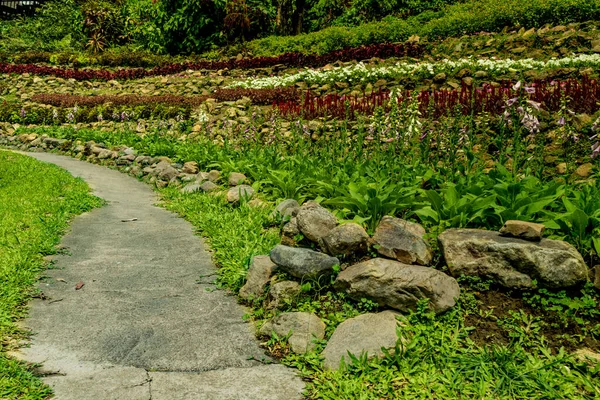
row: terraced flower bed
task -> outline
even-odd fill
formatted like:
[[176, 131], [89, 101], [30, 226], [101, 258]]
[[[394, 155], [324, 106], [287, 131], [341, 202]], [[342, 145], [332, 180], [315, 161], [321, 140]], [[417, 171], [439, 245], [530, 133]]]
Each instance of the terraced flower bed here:
[[577, 80], [535, 82], [525, 86], [520, 82], [507, 82], [494, 86], [486, 84], [479, 88], [463, 84], [460, 89], [413, 92], [406, 90], [402, 92], [379, 91], [359, 96], [333, 94], [315, 98], [309, 91], [303, 97], [303, 101], [299, 102], [293, 99], [274, 103], [282, 116], [292, 119], [302, 118], [310, 120], [324, 117], [337, 118], [354, 118], [360, 115], [371, 115], [381, 108], [387, 113], [394, 107], [402, 107], [413, 101], [417, 102], [420, 116], [438, 118], [444, 115], [452, 114], [475, 115], [484, 113], [492, 115], [499, 115], [506, 112], [514, 105], [521, 106], [525, 104], [532, 108], [549, 112], [557, 112], [568, 103], [569, 112], [593, 114], [600, 109], [600, 87], [595, 79], [584, 78]]
[[483, 78], [511, 73], [523, 73], [533, 71], [540, 71], [549, 72], [566, 68], [591, 68], [590, 73], [600, 65], [600, 55], [593, 54], [542, 61], [531, 59], [514, 60], [510, 59], [495, 60], [491, 59], [460, 59], [455, 61], [446, 59], [439, 62], [429, 63], [409, 63], [405, 62], [390, 66], [376, 67], [367, 67], [363, 62], [347, 67], [322, 70], [305, 70], [293, 75], [262, 78], [233, 83], [230, 87], [256, 88], [269, 88], [291, 86], [301, 81], [308, 86], [315, 85], [334, 84], [341, 82], [351, 85], [373, 83], [383, 79], [387, 80], [400, 79], [411, 77], [422, 80], [436, 78], [435, 81], [445, 81], [446, 77], [456, 75], [460, 78], [477, 75]]
[[176, 74], [188, 70], [250, 69], [271, 67], [278, 65], [285, 65], [289, 67], [319, 67], [332, 62], [371, 58], [376, 57], [386, 58], [391, 57], [417, 57], [422, 54], [422, 48], [417, 44], [410, 43], [406, 44], [381, 44], [341, 50], [322, 55], [305, 55], [297, 53], [288, 53], [275, 57], [260, 57], [245, 59], [234, 59], [227, 61], [207, 61], [191, 62], [162, 66], [158, 66], [148, 70], [140, 68], [109, 70], [82, 70], [43, 66], [32, 64], [14, 64], [0, 63], [0, 73], [9, 74], [22, 74], [26, 73], [41, 76], [54, 76], [66, 79], [85, 80], [117, 80], [138, 79], [146, 77]]

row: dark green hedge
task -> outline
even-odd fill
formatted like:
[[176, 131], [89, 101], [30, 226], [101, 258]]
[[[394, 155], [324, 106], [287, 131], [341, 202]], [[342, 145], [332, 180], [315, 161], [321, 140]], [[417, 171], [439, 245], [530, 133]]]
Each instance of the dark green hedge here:
[[[455, 4], [440, 12], [427, 12], [406, 19], [386, 18], [378, 22], [361, 25], [357, 27], [333, 27], [309, 34], [281, 37], [272, 36], [250, 42], [245, 47], [254, 55], [270, 56], [288, 52], [316, 53], [320, 54], [348, 47], [355, 47], [377, 43], [405, 41], [414, 35], [431, 39], [436, 39], [475, 33], [482, 31], [490, 32], [501, 30], [505, 27], [539, 27], [549, 23], [554, 25], [593, 20], [600, 20], [600, 0], [478, 0], [470, 2]], [[240, 50], [232, 47], [231, 52]]]

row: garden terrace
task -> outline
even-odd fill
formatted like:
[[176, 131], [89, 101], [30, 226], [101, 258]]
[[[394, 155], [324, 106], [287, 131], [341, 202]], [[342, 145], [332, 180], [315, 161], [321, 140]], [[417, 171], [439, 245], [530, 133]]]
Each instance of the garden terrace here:
[[[600, 34], [597, 21], [591, 21], [583, 23], [572, 23], [565, 26], [546, 25], [540, 28], [527, 29], [523, 28], [505, 29], [501, 32], [484, 32], [436, 41], [425, 38], [414, 38], [406, 44], [418, 47], [408, 52], [402, 50], [399, 44], [380, 44], [347, 49], [324, 55], [322, 58], [315, 58], [315, 54], [306, 54], [288, 53], [289, 60], [281, 60], [276, 64], [277, 57], [261, 57], [253, 58], [248, 56], [220, 61], [204, 60], [192, 57], [181, 57], [163, 56], [148, 52], [132, 51], [115, 52], [110, 50], [100, 54], [62, 53], [32, 51], [10, 54], [0, 53], [0, 62], [16, 64], [50, 64], [58, 66], [72, 65], [78, 68], [89, 67], [136, 67], [141, 68], [164, 67], [171, 64], [184, 65], [201, 65], [203, 69], [234, 69], [245, 68], [249, 65], [255, 65], [251, 68], [269, 68], [268, 62], [278, 67], [282, 64], [299, 67], [315, 67], [336, 62], [363, 60], [375, 57], [382, 59], [401, 57], [417, 57], [428, 61], [474, 57], [511, 59], [532, 58], [540, 60], [563, 57], [573, 53], [582, 54], [592, 54], [597, 53]], [[262, 58], [264, 65], [258, 66]]]
[[409, 43], [407, 44], [389, 44], [375, 45], [337, 51], [322, 56], [312, 55], [305, 55], [298, 53], [289, 53], [274, 57], [258, 57], [254, 58], [224, 61], [204, 61], [158, 66], [148, 70], [140, 68], [110, 70], [91, 70], [69, 69], [28, 64], [0, 64], [0, 73], [11, 74], [20, 74], [27, 73], [40, 76], [54, 76], [66, 79], [85, 80], [118, 80], [137, 79], [154, 76], [172, 75], [189, 70], [202, 70], [245, 69], [267, 68], [279, 65], [284, 65], [288, 67], [319, 67], [337, 61], [345, 61], [378, 57], [419, 57], [423, 51], [417, 44]]
[[418, 103], [420, 114], [425, 117], [432, 116], [437, 119], [443, 115], [458, 113], [465, 115], [474, 115], [484, 113], [498, 116], [515, 104], [520, 105], [525, 104], [551, 112], [558, 112], [564, 104], [568, 103], [570, 112], [592, 114], [600, 109], [600, 87], [596, 79], [584, 78], [580, 80], [552, 81], [538, 81], [525, 86], [520, 82], [506, 82], [497, 86], [487, 84], [478, 89], [463, 83], [460, 89], [413, 92], [407, 90], [402, 92], [378, 91], [368, 95], [356, 96], [335, 94], [316, 97], [307, 91], [301, 102], [290, 100], [283, 102], [276, 102], [275, 106], [283, 116], [292, 119], [302, 118], [309, 120], [326, 117], [337, 118], [354, 118], [361, 115], [372, 115], [381, 107], [388, 113], [391, 109], [391, 97], [400, 106], [414, 100]]

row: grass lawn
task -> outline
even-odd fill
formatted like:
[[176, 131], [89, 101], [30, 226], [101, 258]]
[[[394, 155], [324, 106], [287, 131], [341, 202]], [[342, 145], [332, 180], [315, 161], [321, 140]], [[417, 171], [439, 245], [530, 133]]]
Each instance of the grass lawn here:
[[32, 374], [31, 369], [22, 363], [7, 357], [6, 352], [14, 349], [27, 337], [27, 333], [18, 327], [16, 322], [27, 315], [27, 302], [35, 293], [35, 285], [46, 264], [43, 257], [56, 252], [56, 246], [65, 230], [70, 219], [74, 216], [101, 205], [101, 201], [90, 194], [87, 186], [82, 180], [74, 178], [64, 170], [28, 157], [8, 152], [0, 151], [0, 342], [1, 346], [0, 359], [0, 399], [45, 399], [51, 394], [51, 390]]

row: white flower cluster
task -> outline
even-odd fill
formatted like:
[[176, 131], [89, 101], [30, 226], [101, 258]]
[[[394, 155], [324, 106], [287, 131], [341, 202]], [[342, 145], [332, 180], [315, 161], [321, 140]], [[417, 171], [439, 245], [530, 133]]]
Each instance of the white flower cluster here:
[[466, 58], [454, 61], [447, 60], [431, 63], [412, 63], [402, 62], [388, 67], [370, 67], [361, 62], [352, 66], [323, 70], [309, 69], [290, 75], [251, 79], [234, 83], [228, 88], [272, 88], [290, 86], [298, 82], [304, 82], [308, 85], [319, 84], [333, 84], [337, 82], [344, 82], [354, 85], [360, 83], [372, 83], [382, 79], [395, 79], [410, 76], [417, 76], [421, 78], [430, 78], [440, 73], [450, 73], [465, 69], [499, 74], [511, 72], [572, 67], [578, 68], [585, 67], [600, 67], [600, 54], [587, 55], [583, 54], [571, 57], [555, 58], [545, 61], [530, 59], [513, 60], [509, 59], [480, 59]]

